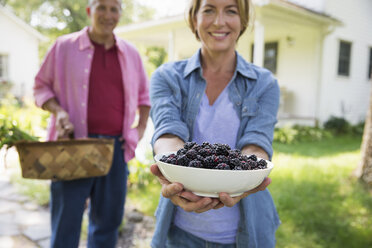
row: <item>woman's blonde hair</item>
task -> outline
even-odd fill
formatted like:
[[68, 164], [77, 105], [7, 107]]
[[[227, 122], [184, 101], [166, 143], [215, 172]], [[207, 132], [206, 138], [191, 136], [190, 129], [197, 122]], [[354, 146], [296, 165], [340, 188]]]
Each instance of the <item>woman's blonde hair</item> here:
[[[237, 2], [240, 20], [241, 21], [242, 29], [240, 33], [239, 37], [243, 34], [249, 25], [252, 11], [253, 10], [251, 0], [236, 0]], [[200, 8], [201, 2], [203, 0], [191, 0], [188, 12], [188, 24], [191, 30], [195, 35], [198, 41], [200, 38], [194, 25], [194, 21]]]

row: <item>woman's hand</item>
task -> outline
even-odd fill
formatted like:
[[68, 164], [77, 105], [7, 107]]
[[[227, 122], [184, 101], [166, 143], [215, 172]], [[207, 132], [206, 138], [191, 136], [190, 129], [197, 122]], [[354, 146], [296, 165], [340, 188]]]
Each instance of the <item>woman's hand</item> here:
[[228, 207], [231, 207], [238, 203], [240, 200], [256, 192], [265, 190], [270, 183], [271, 183], [271, 179], [269, 178], [265, 178], [263, 182], [260, 185], [253, 189], [246, 192], [239, 196], [235, 197], [230, 197], [229, 194], [225, 193], [219, 193], [219, 198], [222, 204], [223, 204]]
[[183, 185], [179, 183], [171, 183], [164, 177], [156, 164], [151, 166], [151, 171], [154, 175], [158, 177], [159, 182], [162, 184], [162, 194], [165, 198], [169, 198], [173, 204], [179, 206], [183, 209], [188, 212], [192, 212], [201, 213], [209, 210], [219, 208], [223, 206], [223, 205], [218, 198], [201, 197], [183, 189]]

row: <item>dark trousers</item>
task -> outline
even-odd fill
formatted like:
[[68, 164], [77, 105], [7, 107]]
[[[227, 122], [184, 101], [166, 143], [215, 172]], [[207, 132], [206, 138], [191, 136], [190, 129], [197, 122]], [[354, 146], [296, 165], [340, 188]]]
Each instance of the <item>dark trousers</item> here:
[[81, 226], [86, 199], [90, 197], [89, 214], [88, 247], [93, 248], [114, 248], [117, 240], [118, 230], [123, 218], [128, 172], [127, 165], [124, 160], [122, 145], [118, 136], [89, 135], [89, 137], [100, 138], [115, 138], [115, 143], [114, 156], [112, 166], [109, 172], [106, 176], [68, 181], [56, 181], [51, 183], [51, 220], [52, 228], [51, 247], [72, 248], [78, 247], [80, 238]]

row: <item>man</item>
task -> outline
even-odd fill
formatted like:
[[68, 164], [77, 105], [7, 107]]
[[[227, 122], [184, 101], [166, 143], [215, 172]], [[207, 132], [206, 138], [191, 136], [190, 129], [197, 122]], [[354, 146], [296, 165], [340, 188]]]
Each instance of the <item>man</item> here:
[[[149, 106], [148, 81], [139, 54], [131, 45], [115, 36], [113, 32], [120, 18], [122, 12], [120, 0], [90, 0], [86, 10], [92, 24], [78, 32], [59, 37], [47, 55], [35, 79], [34, 94], [37, 105], [53, 114], [48, 132], [48, 140], [54, 140], [73, 132], [75, 138], [90, 137], [102, 138], [107, 137], [115, 138], [114, 160], [110, 171], [107, 176], [69, 181], [52, 181], [51, 186], [51, 210], [52, 228], [51, 247], [78, 247], [80, 235], [82, 218], [86, 199], [90, 197], [88, 241], [88, 247], [115, 247], [119, 227], [123, 217], [126, 189], [126, 184], [128, 171], [126, 162], [134, 157], [134, 151], [138, 141], [144, 134], [149, 113]], [[139, 120], [136, 128], [132, 128], [137, 110], [139, 110]]]

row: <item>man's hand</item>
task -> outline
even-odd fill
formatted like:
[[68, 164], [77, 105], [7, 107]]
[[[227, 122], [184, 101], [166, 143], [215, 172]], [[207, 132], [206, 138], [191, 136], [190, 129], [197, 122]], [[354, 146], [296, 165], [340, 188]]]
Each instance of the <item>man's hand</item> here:
[[211, 209], [215, 209], [219, 208], [223, 206], [220, 201], [220, 200], [216, 198], [202, 197], [196, 195], [191, 192], [183, 190], [183, 185], [179, 183], [171, 183], [164, 177], [156, 164], [151, 166], [151, 172], [156, 176], [157, 176], [159, 181], [162, 185], [162, 194], [165, 198], [169, 198], [172, 202], [174, 204], [181, 207], [183, 209], [188, 212], [192, 212], [201, 213], [207, 211]]
[[67, 112], [63, 110], [60, 110], [55, 113], [56, 119], [56, 128], [58, 136], [58, 138], [67, 138], [69, 134], [73, 133], [74, 129], [74, 128], [73, 124], [69, 121], [69, 116]]
[[58, 138], [67, 138], [69, 134], [73, 133], [74, 128], [73, 124], [69, 121], [69, 116], [67, 112], [60, 106], [56, 98], [52, 98], [48, 100], [42, 105], [42, 109], [46, 110], [50, 112], [55, 115], [56, 119], [56, 129]]

